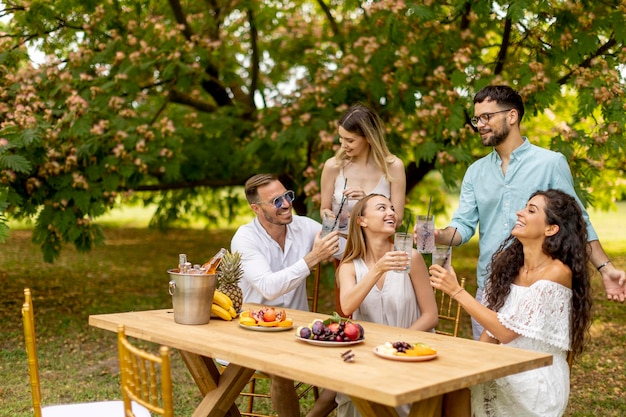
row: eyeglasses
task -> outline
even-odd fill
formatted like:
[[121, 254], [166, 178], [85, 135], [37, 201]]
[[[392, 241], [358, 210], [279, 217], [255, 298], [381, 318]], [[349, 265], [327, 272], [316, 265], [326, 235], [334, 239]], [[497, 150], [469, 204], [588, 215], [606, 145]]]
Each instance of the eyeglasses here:
[[494, 112], [484, 113], [478, 116], [475, 116], [470, 119], [471, 124], [477, 129], [479, 121], [483, 123], [483, 125], [489, 123], [490, 117], [495, 114], [506, 112], [507, 112], [514, 109], [510, 108], [508, 109]]
[[285, 200], [290, 204], [294, 201], [295, 197], [295, 192], [291, 190], [289, 190], [283, 194], [273, 199], [272, 201], [268, 202], [257, 202], [253, 204], [273, 204], [273, 205], [276, 209], [280, 209], [283, 205]]

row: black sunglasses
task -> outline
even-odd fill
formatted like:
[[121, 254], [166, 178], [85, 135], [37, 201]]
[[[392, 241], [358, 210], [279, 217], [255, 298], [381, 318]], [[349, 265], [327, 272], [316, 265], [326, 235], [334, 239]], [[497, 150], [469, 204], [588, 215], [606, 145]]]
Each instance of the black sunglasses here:
[[283, 205], [283, 199], [287, 201], [290, 204], [294, 201], [295, 197], [295, 192], [291, 190], [289, 190], [283, 194], [273, 199], [272, 201], [268, 202], [257, 202], [254, 204], [273, 204], [276, 209], [280, 209]]

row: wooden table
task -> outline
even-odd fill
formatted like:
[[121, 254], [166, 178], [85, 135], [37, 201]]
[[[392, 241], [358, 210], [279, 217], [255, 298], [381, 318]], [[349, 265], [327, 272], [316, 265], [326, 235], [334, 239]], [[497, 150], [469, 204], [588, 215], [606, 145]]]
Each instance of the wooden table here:
[[[294, 330], [282, 332], [258, 332], [241, 328], [236, 320], [228, 322], [214, 318], [207, 325], [181, 325], [174, 322], [172, 309], [95, 315], [89, 317], [89, 325], [115, 332], [119, 324], [123, 324], [129, 336], [178, 349], [204, 397], [194, 412], [193, 417], [239, 416], [234, 400], [256, 370], [276, 375], [344, 393], [350, 396], [364, 417], [398, 416], [393, 407], [412, 402], [411, 417], [440, 417], [443, 394], [490, 380], [552, 364], [552, 355], [516, 349], [464, 339], [362, 322], [365, 332], [365, 342], [347, 347], [327, 347], [311, 345], [295, 338], [295, 328], [300, 325], [306, 325], [316, 318], [328, 318], [322, 314], [287, 309], [287, 315], [294, 319]], [[421, 362], [407, 362], [393, 361], [378, 357], [373, 352], [374, 347], [385, 341], [425, 342], [438, 351], [438, 356], [433, 360]], [[211, 358], [220, 358], [230, 363], [221, 376]], [[343, 362], [340, 354], [350, 348], [356, 354], [354, 363]], [[245, 305], [244, 309], [256, 306]]]

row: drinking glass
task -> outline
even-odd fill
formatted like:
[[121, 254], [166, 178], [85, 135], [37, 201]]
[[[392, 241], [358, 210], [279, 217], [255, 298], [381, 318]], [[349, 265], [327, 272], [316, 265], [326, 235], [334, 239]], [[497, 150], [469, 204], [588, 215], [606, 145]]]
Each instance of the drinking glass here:
[[332, 216], [325, 212], [322, 218], [322, 228], [321, 237], [325, 237], [328, 234], [335, 230], [337, 230], [337, 222], [338, 224], [336, 217]]
[[409, 261], [408, 265], [404, 269], [404, 271], [410, 271], [411, 258], [413, 246], [413, 238], [412, 234], [408, 233], [397, 232], [394, 236], [394, 251], [402, 251], [406, 252], [409, 256]]
[[435, 239], [434, 232], [435, 228], [434, 223], [434, 215], [416, 215], [416, 222], [417, 250], [421, 253], [433, 253], [435, 250]]
[[440, 265], [444, 268], [449, 271], [451, 268], [451, 264], [452, 246], [447, 246], [437, 245], [434, 252], [432, 254], [432, 264], [436, 264]]

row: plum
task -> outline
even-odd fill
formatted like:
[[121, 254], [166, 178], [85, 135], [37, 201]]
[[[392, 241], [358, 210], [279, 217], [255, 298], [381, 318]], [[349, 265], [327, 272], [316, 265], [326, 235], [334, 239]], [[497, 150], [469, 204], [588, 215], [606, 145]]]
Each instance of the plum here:
[[319, 335], [324, 333], [325, 327], [323, 322], [321, 321], [316, 321], [312, 323], [311, 330], [314, 335]]
[[311, 329], [310, 329], [307, 327], [302, 327], [300, 330], [299, 335], [301, 338], [308, 339], [311, 337]]

